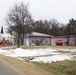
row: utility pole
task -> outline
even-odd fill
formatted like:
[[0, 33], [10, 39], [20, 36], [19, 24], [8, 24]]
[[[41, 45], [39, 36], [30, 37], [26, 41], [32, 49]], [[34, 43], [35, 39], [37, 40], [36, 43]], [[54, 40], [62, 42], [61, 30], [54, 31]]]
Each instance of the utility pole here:
[[68, 24], [68, 35], [67, 44], [69, 47], [69, 43], [70, 33], [70, 26]]

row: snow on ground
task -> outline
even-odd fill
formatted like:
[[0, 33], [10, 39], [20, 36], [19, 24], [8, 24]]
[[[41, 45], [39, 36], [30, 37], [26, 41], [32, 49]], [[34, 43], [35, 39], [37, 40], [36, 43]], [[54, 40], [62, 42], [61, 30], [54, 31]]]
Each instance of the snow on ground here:
[[30, 60], [34, 62], [39, 62], [50, 63], [58, 61], [69, 60], [71, 60], [69, 59], [73, 57], [71, 55], [67, 55], [64, 54], [60, 55], [56, 55], [44, 57], [37, 57], [36, 59]]
[[[32, 62], [44, 62], [44, 63], [52, 63], [52, 62], [56, 62], [56, 61], [71, 60], [73, 58], [73, 56], [76, 56], [71, 54], [73, 52], [74, 53], [76, 52], [76, 49], [72, 50], [70, 49], [70, 50], [68, 49], [66, 50], [65, 48], [64, 51], [70, 51], [71, 53], [68, 54], [68, 53], [63, 54], [59, 52], [58, 49], [53, 49], [53, 48], [46, 48], [46, 49], [21, 49], [21, 48], [17, 48], [18, 49], [2, 50], [2, 49], [0, 49], [0, 54], [2, 54], [7, 56], [11, 56], [11, 57], [18, 57], [19, 59], [20, 57], [36, 57], [29, 61], [32, 61]], [[57, 52], [58, 51], [58, 52]]]
[[76, 52], [76, 49], [59, 49], [62, 51], [67, 51], [72, 52]]
[[24, 49], [26, 50], [19, 48], [18, 48], [14, 50], [13, 49], [9, 50], [0, 50], [0, 53], [4, 55], [15, 57], [23, 57], [34, 56], [47, 55], [52, 54], [50, 55], [61, 54], [59, 53], [54, 51], [58, 51], [53, 49], [47, 49], [49, 48], [45, 49]]

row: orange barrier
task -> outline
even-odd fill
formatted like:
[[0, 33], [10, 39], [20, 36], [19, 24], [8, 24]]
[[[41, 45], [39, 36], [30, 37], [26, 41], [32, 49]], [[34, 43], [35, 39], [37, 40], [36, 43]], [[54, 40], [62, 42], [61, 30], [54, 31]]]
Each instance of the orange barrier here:
[[10, 46], [11, 45], [10, 41], [2, 41], [4, 42], [0, 42], [0, 49], [1, 47]]
[[1, 49], [2, 45], [0, 45], [0, 47]]
[[0, 48], [3, 47], [7, 46], [6, 45], [5, 41], [4, 43], [3, 41], [0, 46]]

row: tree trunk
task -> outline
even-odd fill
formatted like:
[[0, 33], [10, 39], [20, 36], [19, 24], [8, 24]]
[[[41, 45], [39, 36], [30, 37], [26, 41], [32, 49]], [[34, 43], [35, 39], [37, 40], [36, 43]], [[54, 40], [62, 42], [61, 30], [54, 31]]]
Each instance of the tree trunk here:
[[76, 45], [76, 34], [75, 36], [75, 47]]
[[20, 46], [20, 35], [18, 35], [17, 41], [18, 49]]
[[24, 34], [22, 34], [21, 39], [21, 45], [24, 45]]
[[69, 47], [69, 36], [68, 38], [67, 44]]
[[24, 35], [23, 33], [22, 40], [22, 45], [24, 45]]
[[17, 42], [18, 48], [20, 47], [20, 43], [18, 38]]

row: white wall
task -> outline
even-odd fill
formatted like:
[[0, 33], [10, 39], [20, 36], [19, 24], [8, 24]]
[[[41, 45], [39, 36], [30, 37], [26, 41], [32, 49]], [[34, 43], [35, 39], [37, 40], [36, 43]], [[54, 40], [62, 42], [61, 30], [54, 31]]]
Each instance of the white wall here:
[[24, 45], [29, 46], [29, 41], [28, 34], [25, 34], [24, 38], [25, 36], [24, 41]]

